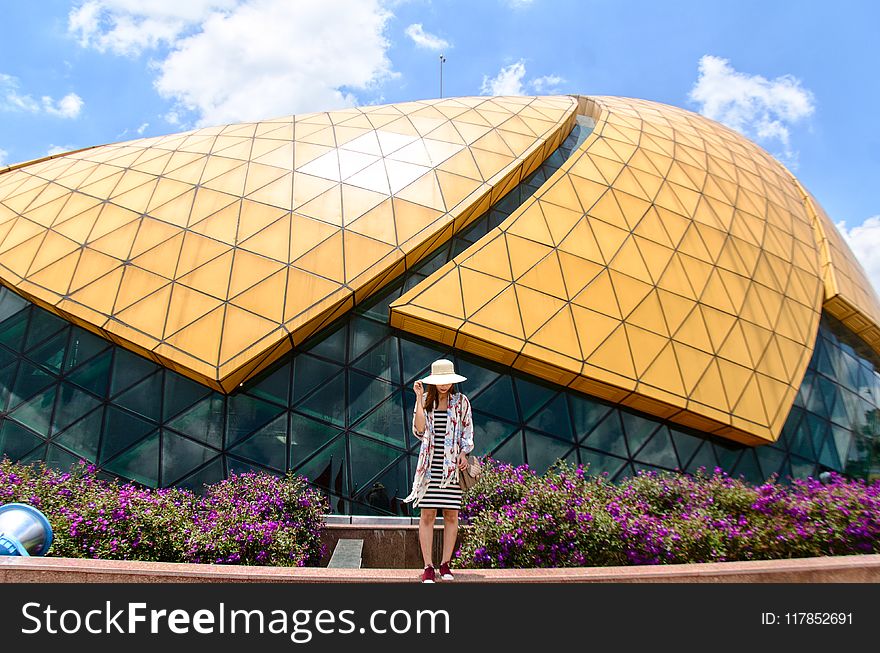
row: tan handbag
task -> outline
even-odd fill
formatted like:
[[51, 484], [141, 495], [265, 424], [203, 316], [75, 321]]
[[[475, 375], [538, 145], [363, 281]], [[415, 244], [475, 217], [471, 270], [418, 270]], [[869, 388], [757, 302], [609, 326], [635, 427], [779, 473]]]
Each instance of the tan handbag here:
[[462, 490], [466, 491], [472, 488], [476, 483], [482, 472], [480, 462], [476, 456], [470, 456], [468, 459], [468, 464], [466, 470], [459, 470], [459, 483]]

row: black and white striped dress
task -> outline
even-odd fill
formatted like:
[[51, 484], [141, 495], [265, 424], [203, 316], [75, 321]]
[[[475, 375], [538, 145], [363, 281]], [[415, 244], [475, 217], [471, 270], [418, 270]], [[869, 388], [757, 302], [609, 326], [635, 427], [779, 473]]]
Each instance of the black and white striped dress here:
[[445, 488], [440, 489], [440, 482], [443, 472], [443, 464], [445, 455], [444, 448], [444, 441], [447, 428], [447, 412], [443, 410], [433, 410], [432, 415], [434, 426], [434, 433], [433, 452], [430, 467], [431, 476], [426, 493], [418, 505], [423, 508], [432, 508], [460, 510], [462, 493], [459, 485], [454, 483]]

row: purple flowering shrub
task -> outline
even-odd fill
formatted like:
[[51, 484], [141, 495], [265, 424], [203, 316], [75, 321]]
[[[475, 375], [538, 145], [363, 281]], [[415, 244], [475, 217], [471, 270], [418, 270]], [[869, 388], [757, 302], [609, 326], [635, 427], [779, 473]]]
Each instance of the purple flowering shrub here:
[[289, 472], [285, 477], [280, 478], [266, 474], [247, 473], [235, 475], [208, 487], [195, 516], [193, 535], [190, 540], [189, 558], [194, 562], [238, 563], [243, 562], [281, 566], [316, 566], [322, 555], [320, 540], [324, 514], [328, 508], [322, 494], [308, 486], [305, 480]]
[[701, 470], [693, 476], [673, 473], [643, 472], [614, 485], [604, 476], [587, 476], [585, 468], [562, 463], [540, 477], [526, 467], [488, 461], [479, 482], [465, 496], [462, 515], [470, 523], [457, 556], [464, 567], [548, 567], [662, 564], [880, 553], [880, 480], [871, 485], [832, 474], [827, 485], [813, 479], [795, 479], [787, 486], [772, 480], [756, 486], [730, 476], [717, 467], [711, 474]]
[[326, 506], [323, 497], [299, 478], [292, 475], [278, 478], [265, 474], [243, 474], [208, 487], [202, 497], [183, 489], [153, 489], [98, 478], [96, 468], [83, 462], [74, 465], [67, 471], [50, 468], [40, 463], [21, 465], [2, 458], [0, 462], [0, 504], [20, 502], [35, 506], [45, 514], [53, 528], [54, 540], [49, 555], [63, 557], [178, 562], [193, 562], [296, 566], [316, 564], [320, 557], [320, 530]]

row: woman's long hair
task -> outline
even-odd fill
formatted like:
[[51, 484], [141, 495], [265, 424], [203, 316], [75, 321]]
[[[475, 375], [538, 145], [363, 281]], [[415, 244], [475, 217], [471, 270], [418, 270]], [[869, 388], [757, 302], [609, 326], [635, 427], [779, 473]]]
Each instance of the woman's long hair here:
[[[436, 385], [431, 384], [427, 384], [427, 394], [424, 405], [425, 410], [432, 410], [436, 408], [439, 402], [439, 393]], [[447, 394], [449, 397], [457, 393], [457, 388], [455, 384], [452, 384]]]

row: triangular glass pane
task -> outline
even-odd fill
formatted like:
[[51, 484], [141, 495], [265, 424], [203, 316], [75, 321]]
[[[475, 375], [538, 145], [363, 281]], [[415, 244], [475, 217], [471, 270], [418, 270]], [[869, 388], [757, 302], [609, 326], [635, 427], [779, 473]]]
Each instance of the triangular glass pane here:
[[157, 487], [159, 474], [159, 431], [155, 431], [138, 444], [126, 451], [110, 463], [105, 465], [105, 469], [128, 479], [133, 480], [150, 487]]
[[729, 444], [725, 443], [711, 443], [711, 447], [714, 451], [718, 466], [722, 469], [728, 471], [734, 468], [741, 454], [745, 447], [736, 443], [730, 442]]
[[408, 456], [404, 455], [398, 458], [396, 462], [371, 483], [365, 486], [355, 499], [364, 504], [367, 510], [374, 511], [378, 514], [408, 515], [412, 512], [410, 504], [404, 503], [403, 499], [410, 493], [412, 477], [409, 471], [408, 462]]
[[849, 476], [860, 479], [868, 479], [870, 474], [871, 453], [872, 445], [870, 440], [860, 435], [854, 435], [846, 459], [844, 472]]
[[843, 396], [844, 391], [838, 386], [832, 396], [834, 397], [834, 403], [830, 414], [831, 420], [835, 423], [848, 428], [851, 426], [849, 416], [846, 409], [845, 400]]
[[15, 381], [10, 398], [9, 405], [10, 409], [29, 399], [52, 383], [56, 382], [56, 378], [39, 368], [26, 361], [22, 360], [19, 366]]
[[390, 337], [372, 349], [353, 365], [354, 368], [380, 378], [386, 379], [397, 384], [401, 384], [401, 378], [398, 348], [398, 338]]
[[165, 378], [164, 387], [163, 420], [167, 420], [196, 403], [211, 391], [206, 387], [170, 370], [164, 371]]
[[573, 449], [573, 443], [566, 443], [537, 432], [525, 429], [526, 459], [530, 468], [538, 474], [542, 474], [559, 459], [564, 457]]
[[815, 459], [816, 454], [813, 445], [813, 438], [809, 428], [809, 422], [805, 419], [798, 425], [789, 448], [791, 452], [805, 457], [812, 460]]
[[48, 437], [49, 433], [50, 421], [57, 388], [53, 386], [25, 403], [21, 404], [13, 411], [9, 413], [9, 417], [26, 426], [44, 437]]
[[565, 394], [560, 394], [527, 422], [529, 426], [574, 444], [574, 438]]
[[829, 348], [826, 342], [823, 338], [817, 338], [816, 347], [813, 354], [812, 362], [817, 370], [823, 374], [830, 376], [835, 376], [835, 371], [828, 353]]
[[223, 439], [224, 407], [224, 398], [216, 392], [182, 414], [168, 422], [167, 426], [176, 430], [198, 441], [218, 449], [222, 447]]
[[20, 351], [22, 346], [30, 311], [21, 311], [3, 321], [0, 325], [0, 343], [14, 351]]
[[47, 342], [36, 347], [26, 355], [29, 359], [56, 374], [60, 373], [66, 352], [68, 335], [66, 331], [63, 331], [50, 338]]
[[679, 462], [678, 468], [682, 469], [686, 468], [691, 457], [703, 441], [695, 436], [682, 432], [676, 429], [670, 429], [671, 436], [676, 450]]
[[288, 398], [292, 364], [288, 361], [275, 370], [265, 372], [252, 381], [247, 383], [247, 393], [265, 400], [273, 402], [285, 407], [290, 403]]
[[341, 427], [345, 427], [345, 373], [340, 373], [313, 393], [304, 401], [297, 405], [297, 409], [304, 414], [332, 423]]
[[517, 432], [499, 447], [490, 453], [494, 459], [517, 466], [521, 465], [525, 463], [522, 434]]
[[[59, 387], [58, 398], [52, 421], [52, 432], [56, 433], [63, 430], [87, 413], [94, 409], [100, 402], [98, 399], [68, 383], [62, 383]], [[95, 435], [95, 441], [100, 431], [100, 426]]]
[[433, 361], [443, 358], [445, 354], [443, 350], [433, 347], [429, 347], [412, 341], [402, 336], [400, 339], [404, 378], [403, 379], [404, 386], [411, 387], [416, 377], [421, 378], [427, 375], [427, 371], [430, 367]]
[[469, 397], [476, 396], [483, 389], [499, 377], [499, 373], [489, 368], [461, 357], [459, 357], [457, 361], [456, 371], [467, 378], [466, 393]]
[[349, 487], [347, 465], [346, 440], [344, 436], [340, 436], [307, 462], [297, 467], [295, 471], [306, 478], [313, 484], [337, 495], [347, 496]]
[[99, 460], [102, 463], [147, 435], [155, 428], [154, 424], [113, 407], [107, 407], [105, 425], [100, 450]]
[[581, 464], [588, 466], [587, 473], [591, 476], [598, 476], [607, 473], [611, 478], [626, 464], [626, 460], [604, 454], [583, 448], [579, 448]]
[[621, 411], [622, 420], [624, 425], [630, 452], [634, 454], [647, 440], [650, 436], [658, 427], [660, 423], [625, 411]]
[[570, 394], [569, 400], [576, 436], [581, 438], [588, 433], [603, 419], [613, 410], [610, 406], [593, 400], [576, 395]]
[[0, 325], [9, 318], [31, 305], [27, 300], [4, 287], [0, 289]]
[[594, 449], [624, 457], [629, 457], [618, 411], [614, 411], [601, 422], [585, 437], [581, 440], [580, 444]]
[[153, 362], [119, 347], [115, 347], [111, 386], [111, 396], [130, 387], [156, 370], [158, 366]]
[[47, 449], [45, 460], [47, 466], [61, 470], [66, 470], [78, 462], [79, 458], [78, 456], [54, 444], [50, 443]]
[[383, 338], [390, 334], [390, 328], [386, 325], [364, 317], [355, 316], [350, 319], [349, 325], [350, 343], [349, 361], [357, 358], [377, 343]]
[[754, 449], [761, 467], [766, 477], [774, 473], [781, 476], [783, 465], [786, 457], [784, 452], [771, 446], [761, 446]]
[[325, 424], [296, 413], [291, 413], [290, 420], [290, 466], [295, 467], [301, 464], [315, 452], [337, 436], [342, 432]]
[[18, 458], [16, 461], [23, 464], [29, 464], [40, 461], [44, 461], [48, 447], [48, 446], [45, 442], [41, 440], [41, 445]]
[[612, 482], [618, 483], [622, 481], [635, 475], [635, 471], [630, 463], [625, 463], [621, 468], [612, 478]]
[[473, 415], [474, 435], [474, 447], [473, 454], [479, 456], [490, 454], [505, 440], [514, 432], [518, 430], [518, 425], [494, 418], [479, 411], [474, 411]]
[[813, 414], [807, 414], [805, 419], [808, 426], [813, 446], [813, 450], [818, 454], [821, 450], [826, 439], [830, 433], [830, 423]]
[[84, 388], [101, 397], [106, 396], [110, 378], [110, 368], [112, 360], [112, 350], [109, 350], [104, 353], [84, 364], [69, 374], [65, 379]]
[[480, 411], [487, 412], [493, 415], [510, 419], [517, 419], [513, 384], [510, 376], [504, 375], [477, 396], [472, 398], [473, 405], [479, 407]]
[[804, 478], [812, 476], [815, 476], [815, 465], [812, 461], [806, 460], [796, 456], [791, 456], [789, 460], [791, 465], [792, 475], [795, 478]]
[[356, 313], [370, 317], [380, 322], [388, 324], [389, 319], [389, 307], [390, 303], [401, 296], [402, 290], [402, 282], [399, 280], [392, 283], [362, 304], [355, 309]]
[[745, 449], [732, 473], [735, 476], [743, 476], [745, 480], [751, 483], [761, 483], [766, 479], [766, 475], [762, 471], [754, 449]]
[[[817, 396], [821, 399], [825, 407], [825, 411], [812, 411], [826, 417], [830, 418], [834, 409], [834, 403], [837, 387], [833, 382], [821, 375], [817, 375], [814, 383], [814, 387], [811, 393], [811, 404], [814, 404]], [[809, 408], [812, 410], [812, 406]]]
[[397, 459], [403, 452], [366, 438], [353, 434], [349, 434], [350, 443], [353, 495], [371, 486], [374, 478]]
[[74, 327], [72, 334], [65, 361], [64, 366], [65, 371], [69, 371], [90, 359], [111, 346], [107, 341], [80, 328]]
[[0, 456], [4, 455], [8, 456], [11, 460], [16, 461], [37, 446], [44, 443], [44, 440], [12, 421], [3, 419], [0, 429]]
[[228, 397], [227, 404], [226, 437], [224, 446], [229, 447], [256, 431], [277, 417], [283, 409], [274, 404], [242, 394]]
[[375, 410], [351, 427], [358, 432], [367, 435], [391, 445], [401, 448], [406, 448], [407, 444], [406, 434], [409, 427], [409, 421], [404, 421], [403, 413], [402, 396], [400, 392], [395, 392]]
[[776, 444], [781, 448], [785, 450], [790, 448], [796, 433], [797, 428], [804, 412], [800, 407], [793, 406], [784, 424]]
[[428, 258], [420, 262], [412, 268], [413, 271], [427, 276], [439, 270], [448, 260], [449, 249], [448, 245], [442, 246], [433, 254]]
[[670, 469], [674, 469], [678, 467], [678, 463], [675, 450], [667, 426], [662, 426], [633, 457], [638, 461], [645, 464]]
[[519, 399], [523, 420], [527, 421], [555, 395], [557, 391], [553, 389], [517, 378], [516, 381], [516, 388]]
[[346, 362], [346, 348], [347, 330], [344, 325], [330, 332], [326, 329], [319, 332], [307, 340], [302, 349], [312, 354], [327, 358], [342, 364]]
[[14, 361], [18, 360], [18, 356], [17, 356], [8, 350], [4, 347], [0, 347], [0, 368]]
[[92, 461], [97, 461], [99, 443], [102, 431], [104, 411], [103, 407], [96, 410], [71, 426], [57, 436], [53, 440], [86, 459]]
[[390, 383], [369, 377], [354, 371], [349, 371], [349, 391], [348, 402], [349, 424], [353, 423], [362, 418], [367, 413], [390, 396], [394, 389]]
[[700, 467], [704, 468], [707, 472], [711, 473], [718, 464], [711, 446], [709, 442], [704, 441], [700, 447], [688, 463], [684, 470], [690, 473], [695, 473]]
[[832, 425], [831, 429], [832, 433], [832, 442], [836, 450], [838, 459], [841, 463], [845, 463], [850, 446], [854, 435], [852, 431]]
[[191, 475], [175, 483], [175, 487], [189, 490], [198, 495], [204, 494], [205, 486], [219, 482], [225, 478], [222, 456], [218, 456], [202, 468]]
[[18, 365], [13, 363], [1, 369], [0, 370], [0, 410], [5, 411], [10, 394], [11, 389], [14, 383]]
[[157, 422], [161, 420], [160, 415], [162, 388], [162, 374], [157, 372], [128, 390], [123, 392], [114, 399], [113, 403], [133, 411], [147, 419]]
[[188, 439], [169, 432], [165, 430], [162, 435], [161, 482], [163, 486], [169, 486], [182, 477], [188, 474], [220, 453]]
[[29, 325], [25, 346], [25, 350], [28, 350], [69, 325], [67, 321], [47, 311], [41, 309], [33, 311]]
[[287, 435], [288, 417], [285, 413], [243, 440], [230, 449], [230, 453], [240, 457], [283, 472], [287, 466], [287, 460], [288, 440]]
[[302, 400], [306, 395], [338, 373], [343, 368], [339, 365], [321, 360], [307, 355], [298, 355], [294, 361], [294, 374], [293, 403], [295, 404]]

